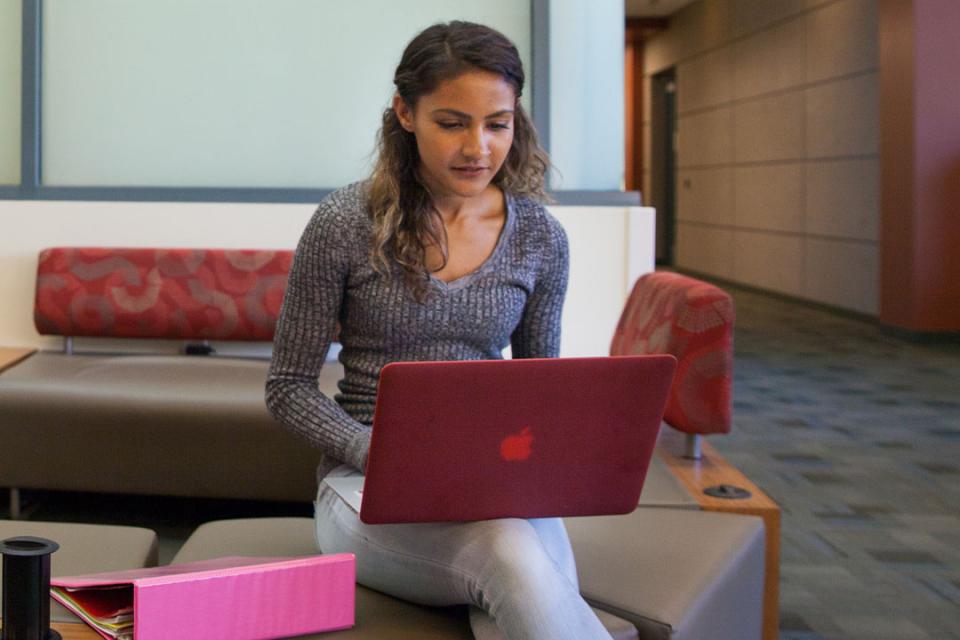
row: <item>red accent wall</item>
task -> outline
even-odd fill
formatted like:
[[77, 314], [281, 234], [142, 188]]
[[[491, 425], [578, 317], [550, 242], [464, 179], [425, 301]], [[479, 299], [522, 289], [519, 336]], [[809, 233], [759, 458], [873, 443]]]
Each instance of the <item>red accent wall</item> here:
[[881, 243], [880, 322], [913, 332], [960, 332], [960, 37], [960, 3], [955, 0], [881, 0], [880, 9]]

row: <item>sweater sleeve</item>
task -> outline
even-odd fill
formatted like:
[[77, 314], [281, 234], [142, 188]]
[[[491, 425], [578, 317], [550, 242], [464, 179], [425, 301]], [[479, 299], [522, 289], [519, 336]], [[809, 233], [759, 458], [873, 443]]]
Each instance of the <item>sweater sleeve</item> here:
[[533, 290], [527, 299], [518, 325], [511, 337], [512, 358], [535, 358], [558, 357], [560, 349], [560, 327], [562, 310], [568, 282], [569, 260], [569, 251], [566, 233], [558, 221], [544, 211], [546, 222], [544, 229], [545, 237], [541, 245], [543, 253]]
[[332, 399], [319, 391], [318, 378], [335, 331], [350, 267], [349, 253], [345, 244], [349, 242], [346, 219], [331, 200], [321, 204], [300, 239], [289, 274], [287, 287], [275, 334], [273, 356], [266, 383], [266, 404], [271, 415], [287, 428], [330, 456], [364, 470], [369, 446], [370, 428], [352, 418]]

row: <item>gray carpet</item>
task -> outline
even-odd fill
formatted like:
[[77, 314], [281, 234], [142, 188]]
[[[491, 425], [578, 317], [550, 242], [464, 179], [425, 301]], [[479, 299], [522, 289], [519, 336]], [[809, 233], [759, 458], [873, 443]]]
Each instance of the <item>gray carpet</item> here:
[[731, 289], [737, 304], [734, 433], [710, 442], [775, 499], [783, 508], [781, 607], [781, 639], [934, 640], [960, 638], [960, 348], [955, 344], [923, 346], [886, 335], [871, 324], [750, 292]]

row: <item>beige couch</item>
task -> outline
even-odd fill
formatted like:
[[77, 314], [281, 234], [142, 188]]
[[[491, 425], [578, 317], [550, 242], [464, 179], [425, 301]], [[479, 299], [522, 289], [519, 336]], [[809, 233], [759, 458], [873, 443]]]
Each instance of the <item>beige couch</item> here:
[[[73, 354], [42, 351], [0, 375], [0, 487], [225, 498], [302, 501], [313, 500], [318, 453], [284, 430], [267, 412], [262, 398], [268, 361], [217, 356]], [[325, 372], [324, 387], [335, 390], [335, 367]]]
[[[317, 453], [291, 436], [267, 414], [262, 397], [268, 361], [215, 355], [96, 353], [96, 338], [89, 338], [84, 350], [42, 351], [0, 374], [0, 487], [211, 497], [309, 501], [315, 490]], [[703, 512], [660, 464], [655, 462], [643, 496], [643, 507], [627, 517], [568, 519], [585, 595], [595, 606], [629, 622], [645, 638], [748, 640], [760, 637], [764, 571], [764, 531], [759, 518]], [[201, 528], [182, 550], [178, 560], [234, 554], [296, 555], [314, 552], [309, 519], [289, 521], [228, 521]], [[460, 613], [419, 608], [359, 588], [359, 628], [346, 637], [465, 637], [465, 621]], [[324, 370], [321, 387], [334, 394], [340, 366], [333, 363]], [[194, 336], [179, 335], [182, 340], [205, 339], [203, 331]], [[422, 620], [437, 632], [420, 632]], [[148, 344], [154, 336], [144, 336], [138, 344]], [[407, 629], [411, 635], [397, 635], [396, 629]], [[609, 617], [612, 628], [623, 623]], [[118, 336], [107, 330], [104, 339]]]

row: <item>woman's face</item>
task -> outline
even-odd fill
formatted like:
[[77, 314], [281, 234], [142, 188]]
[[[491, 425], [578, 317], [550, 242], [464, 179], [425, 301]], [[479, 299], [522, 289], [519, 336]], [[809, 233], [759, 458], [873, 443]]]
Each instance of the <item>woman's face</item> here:
[[420, 176], [434, 197], [470, 198], [483, 192], [500, 169], [512, 145], [513, 137], [515, 94], [511, 85], [498, 75], [483, 71], [470, 71], [442, 83], [431, 93], [421, 96], [412, 110], [398, 95], [394, 99], [393, 106], [402, 126], [415, 135], [420, 157]]

